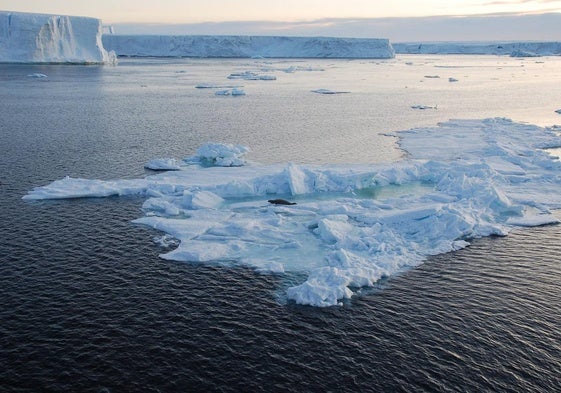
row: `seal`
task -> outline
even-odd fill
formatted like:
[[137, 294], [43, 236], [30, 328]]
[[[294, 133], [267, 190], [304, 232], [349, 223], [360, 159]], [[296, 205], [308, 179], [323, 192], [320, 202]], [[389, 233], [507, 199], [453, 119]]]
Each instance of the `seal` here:
[[286, 200], [282, 199], [274, 199], [272, 200], [268, 200], [269, 203], [277, 205], [296, 205], [296, 203], [294, 202], [290, 202]]

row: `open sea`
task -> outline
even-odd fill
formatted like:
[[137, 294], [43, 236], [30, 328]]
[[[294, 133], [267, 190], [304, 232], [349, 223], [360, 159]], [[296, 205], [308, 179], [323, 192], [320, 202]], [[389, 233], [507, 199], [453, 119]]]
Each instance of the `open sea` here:
[[[260, 274], [251, 269], [167, 261], [157, 257], [170, 249], [153, 240], [162, 233], [130, 223], [141, 216], [142, 197], [89, 198], [30, 202], [21, 199], [29, 190], [67, 176], [95, 179], [136, 178], [155, 173], [142, 167], [152, 158], [192, 156], [200, 145], [208, 141], [249, 145], [249, 160], [264, 163], [373, 163], [398, 161], [406, 155], [388, 133], [450, 120], [501, 117], [547, 127], [561, 122], [561, 57], [519, 58], [488, 56], [455, 56], [399, 55], [393, 60], [243, 59], [121, 59], [118, 66], [20, 65], [0, 64], [0, 392], [541, 392], [561, 392], [561, 225], [516, 229], [507, 236], [477, 239], [465, 250], [429, 258], [420, 266], [379, 282], [339, 306], [326, 308], [299, 306], [282, 298], [286, 288], [304, 279], [296, 274]], [[228, 75], [247, 71], [276, 76], [276, 80], [227, 79]], [[244, 96], [216, 95], [216, 90], [242, 88]], [[346, 94], [317, 94], [315, 89], [328, 89]], [[204, 83], [214, 88], [195, 88]]]

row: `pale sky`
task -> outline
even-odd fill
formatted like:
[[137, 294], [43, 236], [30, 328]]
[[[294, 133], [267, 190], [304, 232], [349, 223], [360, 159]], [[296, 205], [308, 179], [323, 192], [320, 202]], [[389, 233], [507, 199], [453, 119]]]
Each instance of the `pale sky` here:
[[283, 21], [287, 22], [306, 21], [329, 18], [375, 18], [425, 16], [492, 14], [497, 13], [528, 13], [561, 12], [561, 0], [373, 0], [192, 0], [0, 0], [0, 10], [87, 16], [101, 18], [105, 24], [134, 23], [187, 23], [253, 21]]

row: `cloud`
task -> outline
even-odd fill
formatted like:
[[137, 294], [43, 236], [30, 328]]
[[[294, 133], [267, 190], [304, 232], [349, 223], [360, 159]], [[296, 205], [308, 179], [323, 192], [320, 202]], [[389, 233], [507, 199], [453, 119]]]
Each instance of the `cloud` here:
[[417, 41], [463, 41], [526, 40], [561, 41], [561, 13], [537, 14], [502, 14], [477, 16], [444, 16], [401, 18], [331, 18], [293, 22], [260, 21], [246, 22], [220, 22], [170, 25], [162, 24], [121, 24], [115, 25], [116, 34], [198, 35], [276, 35], [299, 36], [319, 36], [373, 38], [388, 38], [394, 42]]

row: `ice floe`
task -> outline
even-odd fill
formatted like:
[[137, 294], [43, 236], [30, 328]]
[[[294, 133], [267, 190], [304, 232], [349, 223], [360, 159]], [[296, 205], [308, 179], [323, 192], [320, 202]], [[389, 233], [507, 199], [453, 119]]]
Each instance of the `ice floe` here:
[[268, 74], [258, 74], [254, 72], [250, 71], [245, 71], [243, 72], [235, 73], [231, 73], [228, 77], [228, 79], [233, 79], [254, 80], [261, 80], [268, 81], [277, 80], [276, 76]]
[[206, 143], [197, 149], [197, 154], [193, 157], [188, 157], [183, 161], [190, 163], [199, 163], [205, 166], [219, 166], [223, 167], [242, 166], [248, 162], [243, 158], [250, 150], [247, 146], [230, 144], [216, 143]]
[[174, 158], [160, 158], [158, 159], [154, 159], [145, 164], [145, 168], [158, 171], [177, 170], [181, 169], [179, 161]]
[[[286, 297], [296, 303], [317, 306], [333, 306], [354, 295], [357, 288], [375, 285], [380, 279], [420, 264], [429, 256], [465, 248], [473, 238], [492, 235], [507, 235], [515, 226], [532, 226], [558, 223], [551, 210], [561, 208], [561, 161], [547, 153], [545, 149], [561, 147], [561, 139], [556, 129], [516, 123], [506, 119], [481, 120], [452, 120], [435, 127], [421, 128], [395, 133], [408, 156], [399, 162], [367, 165], [310, 165], [286, 164], [264, 165], [245, 162], [242, 157], [248, 150], [244, 145], [206, 144], [177, 171], [158, 174], [139, 179], [101, 180], [65, 178], [32, 190], [22, 198], [30, 200], [118, 195], [141, 195], [147, 198], [143, 206], [144, 216], [134, 221], [158, 230], [178, 240], [177, 247], [160, 255], [165, 259], [201, 263], [232, 263], [251, 267], [260, 272], [289, 273], [298, 272], [306, 277], [286, 291]], [[285, 198], [298, 203], [294, 205], [273, 205], [266, 201], [277, 198]]]
[[438, 109], [437, 106], [421, 105], [415, 105], [411, 106], [412, 109], [425, 110], [430, 109], [434, 109], [434, 110]]
[[321, 88], [322, 89], [318, 89], [312, 90], [312, 92], [320, 94], [330, 95], [335, 94], [343, 94], [350, 93], [350, 91], [340, 91], [327, 89]]
[[47, 75], [42, 73], [34, 73], [26, 75], [29, 77], [38, 79], [47, 78]]
[[245, 91], [243, 89], [233, 88], [234, 89], [229, 89], [219, 90], [215, 92], [215, 95], [222, 96], [242, 96], [246, 95]]

